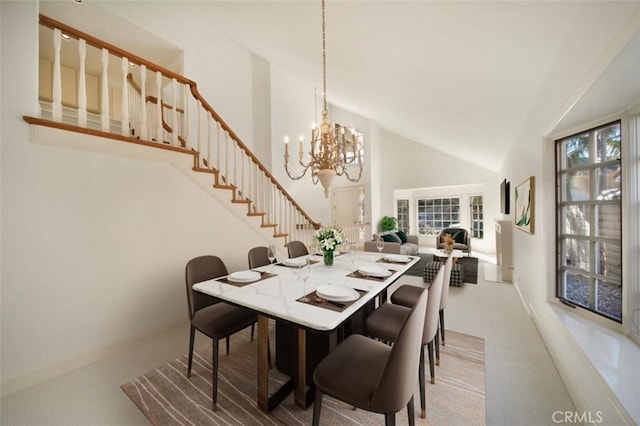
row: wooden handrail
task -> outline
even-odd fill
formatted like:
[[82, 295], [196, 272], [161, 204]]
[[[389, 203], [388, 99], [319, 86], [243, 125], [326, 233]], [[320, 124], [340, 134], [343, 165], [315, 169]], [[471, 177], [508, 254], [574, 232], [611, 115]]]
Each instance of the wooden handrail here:
[[65, 34], [76, 39], [84, 39], [86, 43], [96, 48], [101, 49], [105, 48], [113, 55], [121, 58], [125, 57], [130, 61], [139, 65], [145, 65], [150, 70], [155, 71], [159, 71], [167, 77], [174, 78], [178, 81], [184, 84], [190, 84], [195, 83], [181, 75], [144, 59], [130, 52], [126, 51], [100, 39], [78, 30], [46, 16], [39, 14], [39, 23], [44, 26], [53, 29], [59, 29]]
[[201, 102], [203, 106], [221, 126], [235, 141], [238, 145], [252, 160], [269, 179], [273, 185], [277, 187], [305, 218], [313, 225], [315, 229], [319, 229], [321, 225], [311, 219], [308, 215], [290, 195], [252, 152], [247, 147], [219, 115], [206, 101], [200, 94], [198, 90], [195, 82], [190, 84], [192, 95]]
[[[320, 228], [320, 224], [312, 220], [311, 218], [249, 149], [215, 110], [206, 101], [199, 92], [195, 82], [185, 77], [124, 50], [102, 40], [46, 16], [39, 14], [39, 20], [40, 24], [51, 29], [59, 29], [65, 34], [76, 39], [81, 39], [85, 40], [87, 44], [99, 49], [107, 49], [109, 53], [121, 58], [125, 57], [133, 63], [146, 66], [146, 68], [152, 71], [158, 71], [163, 75], [167, 77], [172, 78], [181, 83], [189, 85], [192, 94], [232, 138], [238, 146], [257, 166], [269, 179], [270, 181], [302, 215], [316, 229]], [[163, 102], [160, 106], [165, 106]], [[129, 80], [133, 83], [133, 79]]]

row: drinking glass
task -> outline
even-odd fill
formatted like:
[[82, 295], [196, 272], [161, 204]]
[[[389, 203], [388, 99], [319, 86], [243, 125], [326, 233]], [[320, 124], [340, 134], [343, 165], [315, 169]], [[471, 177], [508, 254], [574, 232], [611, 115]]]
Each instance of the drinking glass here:
[[276, 253], [275, 246], [273, 245], [269, 245], [267, 251], [267, 256], [270, 262], [270, 272], [273, 272], [273, 263], [276, 257]]
[[380, 237], [378, 237], [376, 242], [376, 246], [380, 254], [381, 255], [384, 248], [384, 240]]
[[306, 293], [306, 283], [309, 278], [310, 274], [310, 261], [308, 257], [304, 257], [304, 262], [299, 269], [299, 275], [302, 281], [302, 285], [303, 297], [299, 301], [305, 302], [309, 302], [310, 300]]

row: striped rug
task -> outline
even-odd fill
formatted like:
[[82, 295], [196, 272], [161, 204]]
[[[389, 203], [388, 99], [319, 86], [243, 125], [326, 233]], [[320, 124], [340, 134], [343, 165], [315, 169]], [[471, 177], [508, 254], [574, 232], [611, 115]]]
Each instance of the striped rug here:
[[[232, 337], [230, 355], [225, 357], [222, 343], [219, 370], [218, 409], [215, 413], [211, 409], [211, 344], [197, 348], [194, 357], [194, 366], [191, 378], [186, 378], [187, 359], [186, 355], [160, 367], [121, 386], [123, 390], [154, 425], [311, 425], [313, 406], [305, 410], [295, 406], [292, 394], [268, 415], [260, 411], [256, 403], [256, 341], [250, 342], [249, 331], [245, 330]], [[421, 419], [417, 381], [415, 395], [416, 425], [485, 425], [485, 408], [484, 339], [450, 331], [446, 331], [447, 345], [441, 350], [441, 365], [436, 367], [436, 382], [433, 386], [427, 379], [427, 419]], [[320, 425], [364, 425], [384, 424], [384, 415], [354, 409], [325, 395]], [[270, 390], [288, 379], [274, 368], [270, 373]], [[408, 424], [406, 408], [396, 415], [397, 425]]]

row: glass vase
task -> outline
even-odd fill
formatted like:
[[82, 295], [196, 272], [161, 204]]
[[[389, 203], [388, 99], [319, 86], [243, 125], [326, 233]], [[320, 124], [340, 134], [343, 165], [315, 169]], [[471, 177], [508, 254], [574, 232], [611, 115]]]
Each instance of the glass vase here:
[[334, 257], [334, 251], [325, 250], [324, 252], [323, 250], [323, 255], [324, 265], [327, 266], [331, 266], [333, 265]]

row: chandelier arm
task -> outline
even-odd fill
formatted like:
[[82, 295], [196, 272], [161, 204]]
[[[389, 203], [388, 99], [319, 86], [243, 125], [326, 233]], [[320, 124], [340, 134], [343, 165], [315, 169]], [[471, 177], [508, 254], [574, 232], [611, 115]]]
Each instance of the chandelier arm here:
[[288, 163], [286, 162], [284, 163], [285, 167], [285, 170], [290, 179], [294, 180], [298, 180], [305, 176], [306, 173], [309, 168], [307, 167], [303, 169], [302, 173], [298, 176], [297, 177], [293, 176], [288, 168]]

